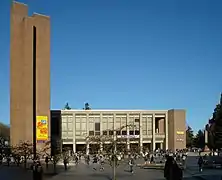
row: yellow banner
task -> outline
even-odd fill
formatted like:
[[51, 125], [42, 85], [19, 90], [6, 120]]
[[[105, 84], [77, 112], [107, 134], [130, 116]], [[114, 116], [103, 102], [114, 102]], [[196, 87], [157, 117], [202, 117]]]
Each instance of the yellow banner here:
[[36, 121], [36, 140], [39, 141], [47, 141], [49, 136], [48, 133], [48, 117], [46, 116], [37, 116]]
[[183, 135], [185, 133], [182, 131], [177, 131], [178, 136], [179, 135]]

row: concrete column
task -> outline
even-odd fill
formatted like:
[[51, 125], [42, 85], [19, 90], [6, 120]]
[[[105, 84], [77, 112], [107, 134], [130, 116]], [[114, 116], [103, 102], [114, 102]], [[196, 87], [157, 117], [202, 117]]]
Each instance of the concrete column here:
[[89, 114], [87, 112], [86, 117], [86, 127], [87, 125], [86, 129], [87, 127], [86, 137], [90, 136], [89, 135]]
[[129, 126], [128, 128], [129, 124], [129, 113], [127, 113], [127, 117], [126, 121], [128, 122], [126, 122], [127, 126], [127, 151], [130, 151], [130, 142], [128, 137], [129, 135]]
[[85, 137], [86, 135], [85, 139], [86, 137], [86, 153], [88, 156], [89, 152], [89, 143], [87, 139], [87, 138], [89, 135], [89, 115], [87, 112], [86, 117], [86, 127], [87, 131]]
[[168, 142], [169, 138], [168, 133], [168, 115], [166, 112], [165, 119], [165, 150], [169, 149], [168, 148]]
[[75, 113], [73, 113], [73, 118], [72, 122], [73, 126], [73, 151], [75, 154], [76, 150], [76, 136], [75, 132], [76, 126]]
[[152, 120], [153, 118], [152, 122], [152, 126], [153, 128], [152, 131], [152, 150], [154, 151], [156, 147], [155, 142], [155, 113], [152, 114]]
[[[100, 135], [103, 135], [103, 124], [102, 117], [102, 113], [100, 113]], [[103, 149], [103, 143], [105, 142], [101, 142], [100, 145], [100, 150], [102, 153]]]
[[75, 154], [76, 150], [76, 142], [74, 143], [73, 141], [73, 151]]
[[161, 141], [160, 145], [160, 149], [163, 150], [163, 143]]
[[86, 146], [86, 153], [88, 156], [89, 152], [89, 143], [87, 143]]
[[113, 129], [114, 133], [113, 131], [114, 135], [114, 141], [116, 141], [116, 129], [117, 131], [116, 124], [116, 113], [114, 113], [113, 122]]
[[140, 145], [140, 153], [144, 152], [143, 151], [143, 135], [142, 130], [143, 132], [142, 127], [142, 113], [140, 113], [140, 117], [139, 126], [140, 135], [139, 136], [140, 138], [139, 139], [140, 143], [139, 141]]

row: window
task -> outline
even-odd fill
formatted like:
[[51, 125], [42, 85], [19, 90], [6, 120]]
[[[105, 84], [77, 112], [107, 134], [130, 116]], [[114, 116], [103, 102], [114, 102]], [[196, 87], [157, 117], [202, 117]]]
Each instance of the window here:
[[87, 129], [87, 127], [86, 122], [82, 122], [81, 127], [82, 132], [83, 131]]
[[62, 132], [62, 138], [66, 138], [67, 136], [67, 132]]
[[143, 135], [147, 135], [147, 131], [145, 130], [143, 130]]
[[107, 131], [103, 131], [103, 135], [107, 135]]
[[72, 123], [73, 119], [73, 117], [71, 116], [68, 117], [68, 122]]
[[68, 137], [72, 137], [71, 138], [73, 137], [73, 133], [72, 132], [68, 132]]
[[139, 120], [141, 119], [137, 118], [136, 117], [135, 122], [139, 123], [141, 121]]
[[134, 131], [129, 131], [129, 135], [134, 135]]
[[116, 135], [121, 135], [121, 131], [116, 131]]
[[68, 130], [71, 131], [73, 130], [73, 124], [72, 123], [68, 123]]
[[95, 131], [100, 131], [100, 123], [95, 123]]
[[76, 130], [81, 130], [81, 126], [80, 123], [76, 123]]
[[67, 131], [67, 123], [62, 123], [62, 131]]
[[62, 122], [67, 122], [67, 116], [62, 116]]
[[116, 122], [119, 123], [121, 122], [121, 118], [120, 117], [116, 117]]
[[94, 136], [94, 131], [89, 131], [89, 136]]
[[135, 130], [135, 135], [140, 135], [140, 131], [139, 130]]
[[127, 135], [127, 131], [122, 131], [122, 135]]
[[148, 135], [152, 135], [152, 130], [150, 129], [148, 129]]
[[109, 135], [113, 135], [113, 131], [109, 131]]
[[100, 132], [94, 132], [96, 133], [94, 134], [99, 136], [100, 134]]
[[76, 133], [75, 131], [76, 136], [80, 136], [81, 135], [81, 131], [80, 130], [76, 130]]

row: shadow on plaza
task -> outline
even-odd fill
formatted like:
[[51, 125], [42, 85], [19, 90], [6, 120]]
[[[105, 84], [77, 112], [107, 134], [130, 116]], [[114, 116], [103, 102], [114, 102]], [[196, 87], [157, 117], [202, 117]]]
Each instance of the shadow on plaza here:
[[[20, 179], [24, 180], [28, 179], [28, 180], [32, 179], [32, 171], [30, 167], [25, 168], [24, 165], [17, 166], [17, 165], [12, 164], [9, 166], [8, 166], [4, 164], [0, 166], [0, 177], [11, 180], [11, 179], [15, 179], [15, 178], [19, 180]], [[56, 168], [56, 173], [54, 170], [53, 166], [49, 166], [49, 167], [47, 170], [44, 166], [43, 169], [43, 176], [49, 179], [52, 177], [56, 176], [62, 173], [67, 171], [68, 172], [70, 168], [67, 168], [69, 169], [65, 171], [64, 166], [62, 165], [57, 165]]]

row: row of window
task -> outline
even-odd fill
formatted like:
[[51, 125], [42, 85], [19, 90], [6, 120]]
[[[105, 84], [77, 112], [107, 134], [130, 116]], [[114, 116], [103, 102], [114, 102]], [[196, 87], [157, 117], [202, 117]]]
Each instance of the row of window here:
[[[102, 120], [100, 116], [96, 117], [89, 117], [88, 120], [90, 122], [113, 122], [114, 120], [114, 118], [112, 117], [102, 117]], [[62, 121], [65, 122], [73, 122], [73, 120], [74, 120], [72, 116], [62, 116]], [[129, 117], [128, 122], [134, 122], [138, 123], [140, 122], [140, 118], [138, 117]], [[85, 122], [87, 121], [87, 117], [75, 117], [75, 122]], [[124, 121], [122, 122], [127, 122], [127, 117], [116, 117], [115, 120], [117, 122]], [[144, 116], [146, 117], [142, 117], [142, 121], [151, 121], [151, 123], [153, 119], [152, 117], [148, 117]]]
[[[100, 135], [101, 135], [100, 132], [101, 131], [89, 131], [89, 136]], [[109, 130], [111, 131], [104, 131], [103, 130], [102, 135], [114, 135], [114, 131]], [[129, 131], [129, 135], [140, 135], [140, 131], [136, 130], [134, 131]], [[127, 131], [116, 131], [116, 135], [127, 135]]]
[[[114, 135], [114, 131], [110, 130], [106, 130], [101, 132], [97, 127], [97, 131], [89, 131], [88, 135], [91, 136], [97, 135], [95, 136], [104, 135], [112, 135], [110, 136]], [[87, 131], [85, 130], [77, 130], [74, 132], [76, 136], [87, 136]], [[66, 131], [64, 132], [63, 130], [62, 135], [63, 138], [68, 137], [73, 137], [73, 133], [72, 131], [68, 132], [70, 131]], [[130, 130], [129, 133], [129, 135], [140, 135], [140, 131], [138, 130]], [[143, 130], [142, 133], [142, 135], [152, 135], [152, 130]], [[121, 130], [123, 131], [116, 131], [116, 135], [127, 135], [127, 131], [125, 130]], [[156, 133], [158, 133], [157, 131]]]
[[[104, 130], [113, 129], [113, 125], [115, 124], [111, 123], [113, 124], [97, 123], [89, 123], [88, 126], [89, 124], [88, 130], [91, 131], [99, 131], [101, 130], [101, 126], [102, 124], [102, 129]], [[62, 131], [73, 131], [73, 124], [71, 123], [64, 123], [63, 121], [62, 126]], [[87, 128], [87, 124], [85, 123], [77, 123], [76, 122], [75, 127], [76, 125], [75, 130], [86, 130]], [[145, 130], [152, 130], [152, 124], [144, 124], [144, 122], [142, 125], [142, 129]], [[135, 125], [128, 128], [131, 130], [139, 130], [139, 126], [138, 124], [133, 124]], [[116, 123], [115, 125], [115, 129], [116, 129], [126, 126], [126, 124], [124, 124]], [[126, 130], [126, 127], [123, 129]]]

